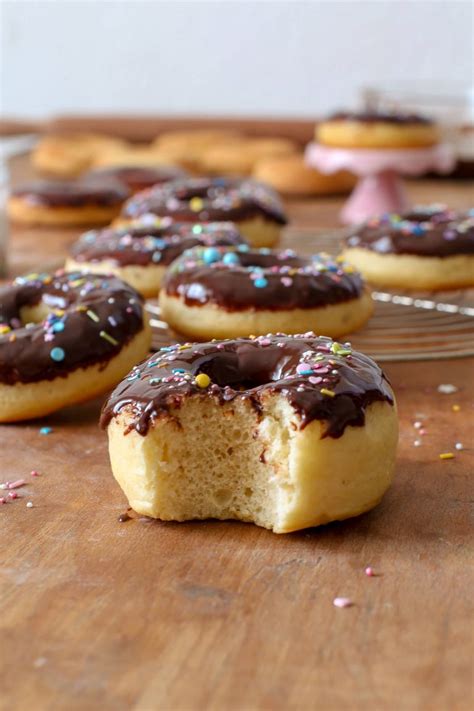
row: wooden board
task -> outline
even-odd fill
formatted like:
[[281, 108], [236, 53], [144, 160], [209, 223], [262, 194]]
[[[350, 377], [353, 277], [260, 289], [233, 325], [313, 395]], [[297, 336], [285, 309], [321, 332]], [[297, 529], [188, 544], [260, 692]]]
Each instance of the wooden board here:
[[[0, 506], [2, 538], [1, 603], [2, 709], [140, 710], [363, 709], [467, 710], [472, 700], [472, 530], [469, 514], [472, 503], [473, 445], [473, 358], [439, 363], [389, 364], [386, 369], [398, 394], [401, 428], [397, 475], [393, 486], [378, 509], [355, 520], [280, 537], [251, 525], [214, 522], [180, 524], [153, 522], [138, 518], [119, 524], [118, 517], [127, 506], [109, 471], [105, 436], [96, 426], [101, 401], [63, 411], [42, 421], [0, 427], [0, 481], [26, 478], [18, 499]], [[75, 232], [15, 230], [11, 240], [12, 265], [15, 272], [58, 261]], [[289, 203], [290, 216], [298, 226], [335, 226], [339, 199]], [[411, 183], [409, 188], [416, 200], [468, 205], [469, 192], [449, 183]], [[355, 604], [349, 609], [334, 608], [334, 596], [349, 596]], [[442, 382], [459, 386], [457, 393], [445, 396], [436, 390]], [[457, 452], [454, 460], [439, 460], [440, 452]], [[378, 576], [366, 577], [364, 567], [372, 565]], [[40, 426], [52, 426], [51, 434], [41, 435]], [[415, 420], [423, 423], [426, 435], [414, 427]], [[455, 442], [463, 442], [465, 451], [454, 450]]]

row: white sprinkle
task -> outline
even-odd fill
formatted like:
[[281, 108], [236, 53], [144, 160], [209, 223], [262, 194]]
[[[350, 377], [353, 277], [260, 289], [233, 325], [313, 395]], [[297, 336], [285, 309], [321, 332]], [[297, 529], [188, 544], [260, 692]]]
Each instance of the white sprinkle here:
[[415, 447], [417, 447], [421, 446], [422, 443], [421, 440], [417, 439], [416, 441], [415, 439], [413, 443]]
[[28, 508], [32, 508], [33, 507], [33, 503], [30, 501], [29, 500], [26, 504], [27, 509]]
[[335, 597], [333, 601], [333, 605], [339, 608], [344, 608], [352, 606], [354, 604], [351, 599], [344, 597]]
[[444, 394], [452, 394], [458, 391], [458, 387], [452, 384], [440, 384], [438, 387], [438, 392]]
[[415, 423], [414, 421], [413, 427], [416, 429], [420, 429], [422, 427], [423, 423], [420, 421], [416, 421]]
[[464, 448], [463, 444], [461, 442], [457, 442], [456, 444], [455, 442], [455, 449], [459, 451], [462, 451]]

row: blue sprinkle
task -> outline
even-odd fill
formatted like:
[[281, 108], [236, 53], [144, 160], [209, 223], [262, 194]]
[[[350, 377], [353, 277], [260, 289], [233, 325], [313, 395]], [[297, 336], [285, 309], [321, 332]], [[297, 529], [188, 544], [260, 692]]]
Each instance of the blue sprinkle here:
[[211, 264], [220, 260], [220, 252], [215, 248], [211, 247], [207, 248], [203, 251], [203, 260], [205, 264]]
[[174, 368], [173, 370], [172, 368], [172, 373], [175, 374], [182, 374], [186, 372], [185, 369], [181, 368]]
[[234, 252], [227, 252], [224, 256], [222, 262], [227, 265], [232, 265], [240, 263], [240, 261], [238, 255]]
[[412, 234], [417, 235], [421, 235], [425, 234], [425, 232], [424, 228], [420, 225], [414, 225], [412, 228]]
[[258, 288], [263, 288], [267, 286], [268, 282], [264, 277], [260, 277], [254, 280], [254, 286]]
[[64, 330], [65, 326], [63, 322], [61, 321], [56, 321], [52, 326], [52, 331], [56, 333], [61, 332]]
[[237, 249], [239, 252], [248, 252], [249, 250], [249, 246], [245, 244], [242, 244], [238, 246]]
[[42, 426], [39, 431], [41, 435], [46, 435], [50, 434], [53, 430], [53, 428], [48, 426]]
[[160, 252], [154, 252], [152, 257], [152, 261], [156, 263], [161, 261], [161, 258], [162, 256]]
[[59, 362], [63, 361], [65, 357], [65, 351], [60, 347], [54, 347], [50, 352], [50, 356], [54, 361]]

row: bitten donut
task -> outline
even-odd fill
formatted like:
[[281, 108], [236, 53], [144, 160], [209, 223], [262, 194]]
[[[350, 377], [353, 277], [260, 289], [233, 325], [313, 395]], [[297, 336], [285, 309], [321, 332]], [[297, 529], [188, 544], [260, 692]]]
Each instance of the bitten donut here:
[[298, 154], [260, 159], [254, 166], [253, 175], [255, 179], [270, 185], [279, 192], [285, 195], [307, 196], [339, 194], [348, 192], [355, 186], [356, 180], [352, 174], [346, 171], [341, 171], [331, 174], [324, 174], [306, 164], [303, 155]]
[[246, 243], [233, 223], [175, 223], [169, 218], [160, 218], [150, 215], [148, 220], [137, 220], [124, 227], [110, 228], [88, 231], [72, 246], [66, 264], [66, 269], [90, 272], [112, 272], [131, 285], [146, 298], [157, 297], [166, 268], [184, 251], [198, 245], [210, 247], [222, 245], [235, 246]]
[[184, 177], [186, 174], [184, 170], [176, 166], [162, 165], [149, 166], [141, 165], [122, 165], [111, 167], [94, 169], [85, 174], [84, 178], [99, 183], [97, 184], [109, 183], [110, 181], [123, 183], [132, 194], [151, 187], [156, 184], [160, 184]]
[[419, 206], [404, 215], [390, 214], [375, 218], [353, 229], [347, 238], [343, 256], [362, 273], [368, 281], [376, 285], [413, 290], [439, 290], [474, 286], [474, 210], [457, 212], [444, 206]]
[[359, 515], [377, 505], [391, 482], [395, 465], [398, 425], [394, 394], [381, 369], [371, 359], [343, 344], [309, 334], [293, 337], [281, 335], [167, 347], [133, 369], [112, 394], [102, 413], [102, 426], [107, 428], [112, 471], [135, 512], [162, 520], [227, 519], [247, 520], [281, 534]]
[[231, 221], [235, 223], [244, 237], [254, 246], [263, 247], [271, 247], [277, 242], [282, 227], [287, 221], [280, 200], [271, 188], [255, 181], [224, 178], [192, 178], [172, 182], [143, 191], [127, 201], [122, 211], [123, 220], [131, 219], [150, 213], [163, 217], [168, 216], [179, 222], [210, 222]]
[[123, 183], [109, 181], [99, 184], [94, 181], [79, 180], [74, 182], [44, 181], [38, 181], [14, 188], [8, 201], [7, 210], [11, 221], [34, 225], [60, 226], [71, 225], [106, 224], [112, 220], [118, 215], [125, 200], [129, 197], [130, 193]]
[[186, 252], [172, 264], [165, 277], [160, 295], [160, 304], [163, 318], [176, 330], [196, 340], [256, 335], [272, 332], [298, 333], [310, 329], [335, 337], [354, 331], [365, 323], [372, 313], [372, 299], [359, 274], [351, 267], [335, 261], [324, 253], [304, 258], [291, 251], [249, 250], [245, 246], [236, 249], [198, 247]]
[[323, 145], [344, 148], [384, 149], [426, 148], [438, 143], [440, 139], [440, 134], [437, 126], [430, 118], [415, 114], [369, 111], [365, 112], [337, 112], [316, 126], [316, 140]]
[[0, 422], [8, 422], [44, 416], [63, 407], [90, 399], [112, 388], [136, 362], [145, 357], [151, 342], [151, 333], [140, 296], [128, 285], [112, 276], [59, 272], [55, 274], [33, 274], [17, 278], [12, 284], [0, 287]]

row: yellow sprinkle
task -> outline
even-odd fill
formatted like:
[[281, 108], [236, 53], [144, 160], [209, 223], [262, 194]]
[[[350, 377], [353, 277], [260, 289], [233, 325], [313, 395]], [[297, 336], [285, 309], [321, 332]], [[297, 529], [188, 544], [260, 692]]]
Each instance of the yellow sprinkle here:
[[331, 390], [325, 388], [321, 388], [321, 391], [320, 389], [321, 394], [331, 397], [335, 397], [335, 392]]
[[184, 345], [180, 345], [177, 350], [182, 351], [187, 349], [190, 347], [186, 344]]
[[11, 330], [9, 326], [0, 326], [0, 334], [5, 334], [9, 332]]
[[443, 453], [439, 454], [439, 458], [443, 460], [452, 459], [456, 456], [454, 454], [450, 452], [445, 452], [447, 453]]
[[195, 381], [196, 385], [201, 388], [206, 388], [210, 385], [211, 381], [210, 377], [207, 374], [201, 373], [196, 376]]
[[452, 411], [455, 412], [459, 412], [461, 409], [460, 405], [457, 404], [453, 404], [455, 405], [452, 405]]
[[198, 212], [203, 209], [203, 204], [204, 204], [202, 199], [198, 197], [193, 197], [190, 201], [189, 205], [192, 211]]

